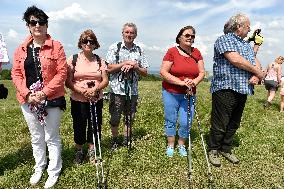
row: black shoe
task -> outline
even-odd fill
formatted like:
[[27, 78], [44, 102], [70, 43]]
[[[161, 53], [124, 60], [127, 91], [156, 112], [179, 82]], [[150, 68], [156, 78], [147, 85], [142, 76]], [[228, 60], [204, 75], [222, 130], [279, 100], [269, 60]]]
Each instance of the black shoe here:
[[128, 142], [129, 142], [127, 137], [124, 137], [123, 144], [123, 146], [128, 146]]
[[113, 140], [111, 146], [111, 150], [116, 150], [118, 147], [118, 141], [117, 140]]
[[271, 102], [267, 101], [263, 104], [264, 109], [265, 108], [269, 108], [271, 106]]
[[81, 150], [77, 150], [74, 161], [73, 160], [74, 164], [78, 165], [83, 163], [84, 157], [83, 151]]

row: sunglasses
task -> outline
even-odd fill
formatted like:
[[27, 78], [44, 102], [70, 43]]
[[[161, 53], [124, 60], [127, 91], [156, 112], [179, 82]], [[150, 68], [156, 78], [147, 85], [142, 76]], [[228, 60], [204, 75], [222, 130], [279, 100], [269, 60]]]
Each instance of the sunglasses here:
[[194, 39], [195, 37], [195, 35], [193, 34], [184, 34], [186, 35], [181, 35], [184, 36], [186, 38], [190, 38]]
[[88, 44], [89, 43], [91, 45], [95, 45], [95, 41], [93, 40], [86, 39], [82, 40], [83, 45], [84, 44]]
[[33, 20], [31, 20], [27, 23], [31, 26], [36, 26], [38, 24], [41, 26], [43, 26], [48, 23], [47, 22], [46, 20], [37, 20], [39, 21]]

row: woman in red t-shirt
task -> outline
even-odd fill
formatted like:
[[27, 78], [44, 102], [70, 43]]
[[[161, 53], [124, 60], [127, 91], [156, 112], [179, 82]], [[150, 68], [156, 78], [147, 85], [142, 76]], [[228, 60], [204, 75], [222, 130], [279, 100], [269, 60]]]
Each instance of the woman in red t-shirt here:
[[[163, 78], [162, 89], [165, 117], [165, 133], [167, 136], [168, 143], [166, 152], [167, 156], [172, 157], [174, 153], [174, 147], [176, 131], [176, 123], [179, 115], [179, 128], [178, 133], [179, 137], [178, 144], [179, 152], [181, 156], [187, 156], [187, 152], [185, 148], [185, 142], [189, 135], [188, 112], [188, 102], [186, 94], [189, 90], [191, 94], [195, 99], [196, 87], [204, 78], [204, 65], [203, 58], [200, 52], [197, 48], [192, 47], [195, 37], [195, 29], [191, 26], [186, 26], [180, 30], [176, 38], [176, 42], [178, 46], [169, 49], [163, 59], [160, 71], [161, 77]], [[192, 103], [189, 108], [194, 109]], [[191, 123], [193, 116], [193, 112], [191, 115]]]

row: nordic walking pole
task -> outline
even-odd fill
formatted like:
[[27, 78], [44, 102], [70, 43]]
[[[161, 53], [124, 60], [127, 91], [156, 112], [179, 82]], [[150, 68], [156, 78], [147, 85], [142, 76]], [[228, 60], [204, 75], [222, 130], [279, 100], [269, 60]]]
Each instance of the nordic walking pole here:
[[102, 188], [99, 186], [101, 186], [99, 172], [98, 167], [97, 156], [96, 151], [95, 132], [94, 122], [93, 111], [93, 104], [90, 100], [90, 117], [92, 128], [92, 135], [95, 148], [94, 150], [95, 154], [95, 161], [96, 171], [97, 183], [98, 189]]
[[[94, 146], [95, 160], [96, 171], [97, 181], [97, 185], [98, 189], [99, 189], [103, 188], [102, 187], [103, 184], [105, 189], [106, 187], [106, 182], [105, 184], [103, 165], [101, 152], [100, 139], [100, 134], [98, 122], [97, 118], [96, 103], [92, 102], [92, 100], [91, 99], [89, 103], [90, 115], [90, 120], [92, 128], [92, 134]], [[87, 83], [88, 87], [90, 88], [95, 86], [95, 82], [91, 82]], [[99, 92], [97, 92], [96, 97], [99, 97]], [[95, 136], [95, 130], [97, 131], [96, 133], [97, 137], [96, 137]], [[97, 149], [99, 153], [97, 156]], [[97, 138], [97, 142], [96, 143], [96, 138]], [[99, 165], [98, 164], [100, 164], [100, 168]], [[94, 119], [95, 116], [95, 121]], [[100, 175], [101, 172], [101, 177]], [[98, 156], [99, 154], [99, 158]], [[100, 169], [100, 172], [99, 170]]]
[[130, 106], [131, 102], [130, 95], [132, 94], [129, 94], [130, 90], [130, 87], [128, 82], [129, 82], [127, 77], [126, 76], [124, 80], [125, 84], [125, 91], [126, 99], [125, 104], [126, 102], [125, 117], [125, 122], [127, 129], [127, 145], [130, 151], [131, 147], [132, 140], [131, 138], [132, 136], [131, 137], [132, 132], [131, 123], [131, 116], [130, 118], [131, 111], [131, 107], [130, 109], [131, 105]]
[[214, 187], [213, 184], [214, 182], [212, 173], [210, 164], [208, 158], [207, 150], [206, 149], [204, 140], [203, 133], [201, 126], [201, 123], [199, 119], [198, 113], [195, 107], [195, 100], [196, 99], [192, 98], [192, 102], [194, 107], [194, 110], [198, 125], [198, 127], [200, 134], [202, 146], [203, 146], [204, 154], [206, 161], [208, 169], [208, 177], [211, 189], [212, 188]]
[[192, 102], [192, 98], [193, 98], [191, 95], [189, 90], [187, 91], [188, 107], [188, 127], [189, 131], [188, 142], [189, 142], [188, 149], [188, 173], [189, 183], [189, 187], [191, 188], [192, 166], [192, 153], [191, 138], [190, 131], [192, 124], [192, 118], [193, 112], [191, 112], [191, 104], [194, 105], [190, 102]]
[[[101, 140], [99, 129], [98, 120], [97, 115], [96, 106], [93, 102], [92, 104], [94, 111], [95, 117], [95, 121], [97, 133], [97, 146], [95, 141], [95, 145], [96, 151], [98, 148], [99, 154], [99, 156], [97, 160], [96, 153], [95, 151], [95, 155], [96, 161], [99, 161], [101, 172], [101, 184], [103, 184], [105, 189], [107, 188], [107, 183], [105, 181], [103, 165], [103, 163], [101, 149], [100, 139]], [[97, 165], [97, 162], [96, 163]]]

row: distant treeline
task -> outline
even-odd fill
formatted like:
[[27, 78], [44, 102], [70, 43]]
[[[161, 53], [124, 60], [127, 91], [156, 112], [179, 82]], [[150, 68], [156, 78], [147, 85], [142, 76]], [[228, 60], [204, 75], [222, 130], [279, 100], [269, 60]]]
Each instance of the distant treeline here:
[[7, 69], [3, 69], [1, 73], [1, 78], [0, 76], [1, 80], [11, 80], [11, 70]]
[[[149, 74], [145, 77], [141, 77], [141, 80], [146, 81], [160, 81], [161, 79], [159, 75], [155, 74]], [[1, 73], [1, 80], [11, 80], [11, 70], [7, 69], [3, 69]]]

